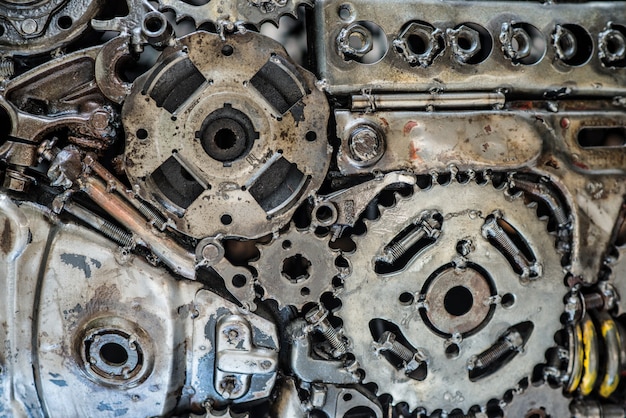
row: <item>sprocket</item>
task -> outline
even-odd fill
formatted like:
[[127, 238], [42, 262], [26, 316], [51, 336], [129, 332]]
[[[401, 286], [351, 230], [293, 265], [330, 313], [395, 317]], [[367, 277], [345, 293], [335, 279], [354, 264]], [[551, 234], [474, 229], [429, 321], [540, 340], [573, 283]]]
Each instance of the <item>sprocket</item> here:
[[352, 352], [365, 370], [365, 382], [376, 382], [380, 393], [390, 393], [394, 403], [406, 402], [410, 408], [425, 407], [430, 413], [439, 409], [449, 412], [461, 409], [466, 413], [474, 406], [482, 407], [532, 373], [534, 366], [543, 362], [546, 350], [554, 345], [554, 335], [561, 327], [559, 318], [564, 309], [560, 298], [565, 292], [560, 257], [544, 222], [540, 222], [533, 207], [526, 207], [521, 193], [513, 196], [485, 181], [480, 184], [473, 179], [461, 184], [452, 175], [452, 181], [442, 187], [436, 180], [426, 191], [415, 187], [410, 198], [397, 197], [396, 206], [381, 209], [380, 219], [366, 222], [367, 233], [354, 237], [356, 251], [348, 256], [352, 269], [340, 295], [342, 306], [338, 313], [343, 321], [345, 334], [351, 339]]
[[226, 2], [209, 1], [201, 5], [195, 5], [179, 0], [159, 0], [159, 9], [164, 10], [172, 10], [176, 13], [178, 21], [187, 18], [193, 19], [197, 27], [207, 22], [222, 26], [230, 24], [235, 25], [250, 24], [258, 28], [263, 22], [272, 22], [277, 26], [280, 18], [285, 15], [295, 16], [297, 8], [301, 5], [313, 6], [313, 0], [242, 0]]
[[259, 246], [260, 255], [259, 259], [251, 264], [259, 273], [258, 281], [265, 291], [264, 298], [276, 300], [280, 306], [292, 305], [300, 309], [307, 303], [317, 301], [324, 292], [332, 290], [332, 277], [345, 273], [336, 266], [335, 259], [340, 256], [340, 251], [329, 248], [329, 239], [325, 237], [319, 237], [314, 232], [307, 230], [299, 230], [292, 225], [289, 231], [281, 235], [268, 244]]

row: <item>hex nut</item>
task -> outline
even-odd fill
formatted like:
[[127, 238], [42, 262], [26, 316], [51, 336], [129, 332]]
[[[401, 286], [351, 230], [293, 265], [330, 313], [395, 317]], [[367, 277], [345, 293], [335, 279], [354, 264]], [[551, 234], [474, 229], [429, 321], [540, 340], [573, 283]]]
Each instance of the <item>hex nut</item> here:
[[443, 42], [442, 31], [431, 26], [415, 22], [411, 22], [404, 30], [393, 42], [394, 49], [403, 59], [411, 65], [418, 65], [422, 67], [426, 67], [432, 64], [437, 55], [444, 49], [442, 48]]
[[478, 54], [482, 47], [480, 39], [480, 35], [478, 31], [465, 25], [461, 25], [456, 29], [448, 29], [446, 32], [454, 55], [457, 60], [462, 63], [468, 63], [472, 58]]

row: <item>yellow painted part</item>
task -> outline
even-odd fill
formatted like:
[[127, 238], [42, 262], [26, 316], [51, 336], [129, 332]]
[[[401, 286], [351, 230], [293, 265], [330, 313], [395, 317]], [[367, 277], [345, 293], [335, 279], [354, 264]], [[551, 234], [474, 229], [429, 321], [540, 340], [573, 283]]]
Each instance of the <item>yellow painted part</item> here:
[[[599, 389], [600, 396], [607, 398], [614, 392], [619, 384], [619, 357], [616, 363], [610, 362], [611, 356], [607, 354], [607, 362], [606, 373]], [[601, 329], [603, 338], [607, 347], [607, 353], [611, 346], [613, 346], [619, 350], [620, 345], [620, 337], [615, 323], [612, 319], [608, 318], [602, 322]]]
[[598, 361], [597, 335], [592, 320], [588, 317], [586, 317], [582, 325], [584, 353], [583, 367], [584, 371], [580, 385], [580, 393], [583, 397], [589, 395], [593, 390], [597, 379]]
[[577, 344], [577, 351], [573, 354], [579, 358], [577, 364], [581, 365], [578, 370], [574, 370], [574, 374], [571, 378], [569, 386], [565, 389], [570, 393], [575, 391], [578, 387], [582, 378], [583, 368], [582, 366], [584, 358], [582, 329], [578, 323], [574, 328], [575, 332], [575, 337]]

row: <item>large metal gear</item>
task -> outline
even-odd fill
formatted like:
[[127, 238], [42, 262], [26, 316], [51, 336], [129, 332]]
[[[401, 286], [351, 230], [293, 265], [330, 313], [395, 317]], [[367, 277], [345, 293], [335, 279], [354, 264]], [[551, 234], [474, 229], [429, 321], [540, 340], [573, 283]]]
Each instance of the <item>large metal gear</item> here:
[[473, 406], [484, 407], [490, 399], [501, 397], [507, 388], [513, 388], [521, 379], [530, 375], [534, 366], [543, 362], [546, 350], [554, 345], [554, 335], [561, 327], [559, 317], [563, 310], [561, 299], [565, 293], [560, 256], [554, 247], [554, 241], [533, 209], [524, 204], [521, 195], [511, 196], [489, 184], [459, 183], [453, 178], [449, 185], [443, 186], [436, 183], [427, 191], [416, 188], [410, 198], [398, 198], [396, 205], [387, 209], [381, 208], [380, 220], [366, 221], [367, 233], [354, 237], [356, 251], [348, 257], [353, 269], [340, 296], [342, 304], [339, 314], [343, 321], [345, 334], [351, 339], [351, 350], [365, 371], [365, 382], [377, 383], [379, 392], [391, 394], [394, 403], [406, 402], [410, 408], [424, 407], [431, 413], [436, 410], [468, 412]]
[[317, 301], [324, 292], [332, 290], [332, 281], [335, 276], [345, 273], [345, 269], [339, 269], [335, 261], [340, 256], [340, 252], [329, 247], [329, 237], [319, 237], [313, 231], [307, 230], [301, 231], [292, 226], [289, 231], [281, 235], [268, 244], [259, 246], [260, 258], [251, 264], [258, 272], [258, 281], [265, 291], [264, 299], [276, 300], [280, 306], [292, 305], [300, 309], [307, 303]]
[[[208, 32], [196, 32], [181, 39], [176, 47], [168, 48], [153, 69], [135, 81], [134, 87], [123, 108], [124, 127], [127, 132], [125, 170], [141, 196], [169, 212], [178, 230], [199, 239], [219, 234], [254, 238], [276, 231], [288, 222], [300, 202], [319, 187], [329, 166], [331, 149], [327, 141], [328, 105], [323, 93], [317, 89], [312, 75], [292, 62], [280, 44], [253, 32], [233, 34], [226, 39]], [[146, 113], [155, 116], [146, 120]]]

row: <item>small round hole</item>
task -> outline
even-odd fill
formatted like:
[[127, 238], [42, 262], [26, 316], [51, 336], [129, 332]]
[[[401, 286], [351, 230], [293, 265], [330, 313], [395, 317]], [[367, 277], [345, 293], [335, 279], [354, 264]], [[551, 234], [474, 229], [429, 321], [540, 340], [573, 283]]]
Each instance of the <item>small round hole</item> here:
[[163, 19], [158, 16], [150, 16], [144, 21], [145, 27], [148, 31], [153, 33], [157, 33], [163, 28], [164, 24], [164, 23]]
[[323, 205], [318, 207], [315, 213], [316, 219], [321, 222], [327, 222], [331, 220], [333, 216], [333, 212], [331, 208], [327, 205]]
[[466, 35], [462, 34], [458, 37], [457, 43], [458, 41], [458, 46], [462, 49], [467, 51], [471, 50], [472, 46], [472, 42]]
[[241, 287], [245, 286], [245, 285], [247, 281], [245, 276], [241, 274], [237, 274], [233, 276], [232, 281], [233, 286], [237, 288], [241, 288]]
[[230, 45], [224, 45], [221, 50], [222, 54], [225, 56], [230, 56], [233, 54], [234, 50], [234, 48]]
[[232, 218], [229, 214], [225, 214], [220, 217], [220, 220], [223, 225], [230, 225], [232, 222]]
[[65, 15], [58, 18], [58, 26], [62, 29], [66, 30], [70, 28], [72, 26], [73, 22], [72, 18], [69, 16]]
[[121, 345], [116, 343], [106, 343], [101, 347], [100, 352], [100, 356], [104, 362], [112, 366], [120, 366], [124, 364], [128, 361], [128, 353], [125, 348]]
[[343, 395], [343, 400], [346, 402], [351, 401], [353, 397], [350, 393], [347, 393]]
[[310, 294], [310, 289], [308, 287], [304, 287], [300, 290], [300, 294], [303, 296], [309, 296]]
[[407, 39], [407, 44], [410, 51], [414, 54], [420, 55], [425, 53], [427, 51], [428, 41], [421, 36], [417, 34], [411, 34]]
[[148, 137], [148, 133], [146, 129], [141, 128], [136, 131], [136, 137], [141, 140], [143, 140], [147, 138]]
[[414, 301], [414, 295], [408, 292], [404, 292], [402, 293], [401, 293], [398, 299], [400, 303], [401, 304], [406, 306], [407, 305], [411, 305]]
[[504, 308], [508, 308], [512, 307], [515, 303], [515, 297], [514, 295], [510, 293], [506, 293], [506, 294], [502, 296], [501, 303], [501, 304]]
[[284, 240], [282, 244], [282, 248], [286, 250], [291, 248], [292, 244], [293, 243], [289, 240]]
[[456, 358], [459, 356], [460, 352], [460, 348], [457, 344], [453, 343], [452, 343], [445, 348], [445, 354], [447, 358], [451, 359]]
[[305, 136], [305, 139], [310, 142], [312, 142], [316, 140], [317, 138], [317, 134], [313, 131], [308, 131]]

